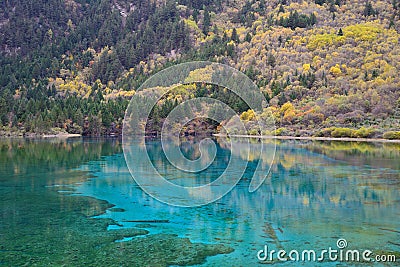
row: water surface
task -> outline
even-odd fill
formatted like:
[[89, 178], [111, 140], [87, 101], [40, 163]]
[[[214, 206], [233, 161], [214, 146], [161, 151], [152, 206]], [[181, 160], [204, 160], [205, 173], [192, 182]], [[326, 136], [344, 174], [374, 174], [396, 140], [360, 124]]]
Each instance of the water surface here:
[[[194, 186], [210, 182], [222, 173], [230, 157], [235, 157], [244, 161], [250, 160], [246, 171], [236, 187], [217, 202], [197, 208], [180, 208], [161, 203], [146, 194], [136, 184], [127, 169], [119, 140], [82, 140], [48, 141], [6, 140], [0, 141], [0, 191], [1, 195], [0, 252], [0, 265], [77, 265], [88, 264], [99, 265], [108, 261], [121, 265], [129, 259], [151, 257], [150, 249], [161, 244], [154, 244], [154, 240], [164, 241], [168, 240], [178, 245], [161, 245], [172, 250], [156, 252], [156, 257], [165, 259], [157, 262], [153, 266], [178, 265], [221, 266], [258, 266], [257, 252], [267, 244], [270, 249], [299, 250], [336, 248], [336, 242], [340, 237], [347, 240], [349, 249], [369, 249], [376, 253], [400, 253], [400, 146], [395, 144], [340, 142], [279, 141], [274, 162], [271, 171], [263, 185], [254, 193], [249, 193], [248, 189], [255, 163], [268, 164], [269, 158], [260, 159], [257, 150], [260, 140], [253, 140], [249, 151], [234, 155], [224, 141], [216, 140], [219, 155], [206, 171], [195, 173], [179, 172], [165, 159], [159, 140], [149, 140], [146, 146], [152, 161], [160, 172], [176, 184]], [[182, 254], [187, 250], [193, 254], [197, 251], [213, 251], [208, 257], [180, 262], [175, 259], [165, 260], [175, 250]], [[186, 156], [193, 159], [199, 156], [197, 147], [189, 140], [182, 148]], [[187, 238], [199, 247], [179, 245], [183, 239], [166, 238], [163, 234], [176, 234], [178, 238]], [[114, 229], [130, 230], [135, 229], [136, 233], [109, 236]], [[116, 249], [126, 248], [126, 253], [113, 254]], [[200, 244], [221, 245], [225, 247], [205, 247]], [[155, 224], [154, 220], [164, 220], [169, 222]], [[233, 248], [234, 252], [228, 253], [227, 247]], [[142, 246], [147, 237], [148, 247]], [[237, 146], [241, 145], [241, 140], [235, 140]], [[146, 264], [146, 260], [132, 264]], [[136, 250], [130, 247], [130, 242], [136, 246]], [[338, 265], [326, 261], [326, 265]], [[152, 257], [147, 263], [156, 261]], [[302, 264], [312, 266], [313, 262]], [[345, 266], [351, 263], [341, 263]]]

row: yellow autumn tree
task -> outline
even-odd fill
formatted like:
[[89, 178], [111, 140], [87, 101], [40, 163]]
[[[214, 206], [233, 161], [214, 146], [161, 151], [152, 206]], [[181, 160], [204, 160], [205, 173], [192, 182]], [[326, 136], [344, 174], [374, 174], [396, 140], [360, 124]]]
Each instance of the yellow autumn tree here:
[[330, 69], [330, 73], [335, 76], [339, 76], [342, 72], [340, 68], [339, 64], [335, 64], [337, 65], [331, 67]]
[[245, 121], [249, 121], [254, 120], [256, 116], [255, 117], [255, 112], [253, 110], [249, 109], [249, 110], [244, 112], [240, 115], [240, 119]]
[[310, 70], [311, 66], [310, 64], [303, 64], [303, 70], [304, 72], [308, 72]]

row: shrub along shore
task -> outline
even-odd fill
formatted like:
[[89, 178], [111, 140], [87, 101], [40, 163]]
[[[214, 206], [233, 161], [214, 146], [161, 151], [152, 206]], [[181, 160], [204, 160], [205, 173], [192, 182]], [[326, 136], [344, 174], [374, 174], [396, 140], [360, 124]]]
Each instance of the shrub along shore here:
[[[229, 137], [246, 138], [254, 138], [269, 139], [290, 140], [304, 140], [325, 141], [334, 141], [355, 142], [379, 142], [396, 143], [400, 143], [400, 139], [393, 139], [371, 138], [365, 138], [343, 137], [339, 138], [331, 137], [325, 137], [305, 136], [301, 137], [291, 136], [277, 136], [255, 135], [229, 135]], [[219, 137], [228, 137], [228, 135], [222, 134], [215, 134], [212, 136]]]

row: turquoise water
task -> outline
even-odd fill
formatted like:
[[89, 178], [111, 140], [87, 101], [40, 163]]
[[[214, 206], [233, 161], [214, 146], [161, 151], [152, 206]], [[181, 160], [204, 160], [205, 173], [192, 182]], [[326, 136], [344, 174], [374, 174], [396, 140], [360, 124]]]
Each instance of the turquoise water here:
[[[260, 144], [257, 140], [251, 145], [249, 165], [243, 177], [233, 190], [215, 203], [195, 208], [181, 208], [169, 206], [154, 199], [142, 191], [133, 180], [128, 170], [122, 153], [104, 157], [101, 161], [93, 161], [81, 166], [78, 170], [90, 172], [95, 177], [86, 182], [77, 186], [77, 193], [108, 201], [125, 211], [114, 212], [109, 210], [98, 218], [111, 218], [120, 224], [108, 226], [112, 229], [133, 227], [138, 225], [137, 221], [168, 220], [168, 223], [152, 223], [142, 226], [151, 233], [173, 233], [181, 237], [187, 237], [194, 242], [226, 244], [236, 250], [232, 253], [209, 257], [202, 266], [254, 266], [260, 263], [256, 253], [267, 245], [269, 249], [299, 250], [312, 249], [319, 251], [330, 248], [337, 249], [336, 242], [340, 237], [346, 239], [348, 244], [347, 249], [370, 250], [376, 254], [400, 251], [400, 146], [391, 144], [386, 144], [284, 141], [278, 144], [275, 158], [271, 171], [263, 185], [254, 194], [248, 191], [254, 163], [261, 160], [261, 164], [267, 165], [269, 161], [257, 158], [257, 153], [253, 153]], [[191, 186], [207, 183], [218, 177], [227, 165], [227, 160], [230, 156], [239, 157], [242, 155], [233, 155], [220, 139], [218, 143], [218, 155], [215, 162], [205, 171], [198, 173], [189, 173], [177, 170], [163, 157], [161, 143], [151, 139], [147, 144], [149, 156], [162, 175], [176, 184]], [[184, 153], [190, 158], [194, 159], [199, 156], [195, 144], [191, 147], [190, 142], [185, 144]], [[326, 265], [337, 265], [337, 262], [325, 262]], [[242, 141], [236, 140], [234, 144], [240, 146]], [[314, 262], [301, 264], [313, 266]]]
[[[232, 140], [237, 150], [230, 150], [224, 139], [215, 140], [217, 145], [217, 157], [207, 170], [197, 173], [179, 171], [166, 161], [160, 142], [156, 140], [147, 140], [149, 156], [160, 173], [175, 184], [191, 186], [201, 185], [215, 180], [224, 170], [230, 157], [249, 163], [242, 178], [232, 191], [214, 203], [195, 208], [180, 208], [161, 203], [142, 191], [132, 178], [126, 165], [120, 140], [73, 139], [63, 140], [0, 140], [0, 266], [123, 266], [158, 266], [194, 264], [200, 266], [263, 266], [256, 255], [266, 244], [269, 250], [299, 250], [312, 249], [319, 252], [330, 247], [337, 250], [336, 242], [340, 238], [347, 239], [348, 249], [370, 250], [375, 254], [400, 256], [400, 144], [379, 144], [381, 143], [277, 141], [275, 157], [268, 177], [259, 189], [251, 194], [248, 190], [255, 166], [259, 162], [266, 171], [272, 155], [259, 156], [260, 140], [254, 139], [247, 149], [241, 140]], [[187, 140], [180, 148], [188, 158], [195, 159], [200, 156], [197, 143]], [[332, 262], [325, 260], [324, 266], [354, 266], [353, 262]], [[314, 262], [301, 262], [294, 265], [314, 266]], [[272, 146], [271, 141], [265, 140], [264, 146]], [[276, 266], [293, 265], [287, 261]], [[177, 145], [169, 142], [165, 149]], [[153, 220], [168, 220], [162, 223]], [[173, 236], [162, 234], [176, 234], [177, 238]]]

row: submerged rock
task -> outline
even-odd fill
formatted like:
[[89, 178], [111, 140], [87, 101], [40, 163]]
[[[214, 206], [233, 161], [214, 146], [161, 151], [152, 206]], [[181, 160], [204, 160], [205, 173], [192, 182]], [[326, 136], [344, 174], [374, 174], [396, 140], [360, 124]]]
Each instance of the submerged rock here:
[[121, 208], [117, 208], [113, 207], [115, 208], [110, 208], [109, 211], [114, 212], [125, 212], [125, 209]]
[[108, 231], [108, 234], [112, 235], [115, 239], [115, 240], [119, 240], [123, 238], [132, 237], [143, 235], [145, 235], [149, 233], [147, 230], [135, 228], [130, 228], [124, 229], [124, 228], [122, 229], [113, 229]]
[[[148, 236], [144, 238], [139, 238], [126, 242], [116, 244], [116, 253], [114, 256], [118, 255], [124, 258], [124, 260], [120, 259], [120, 264], [131, 266], [162, 266], [177, 265], [184, 266], [205, 263], [206, 257], [221, 254], [227, 254], [233, 252], [233, 249], [224, 245], [218, 244], [211, 244], [193, 243], [187, 238], [181, 238], [176, 235], [170, 234], [156, 234]], [[119, 265], [111, 261], [106, 264]], [[127, 257], [128, 255], [132, 255], [132, 257]]]

